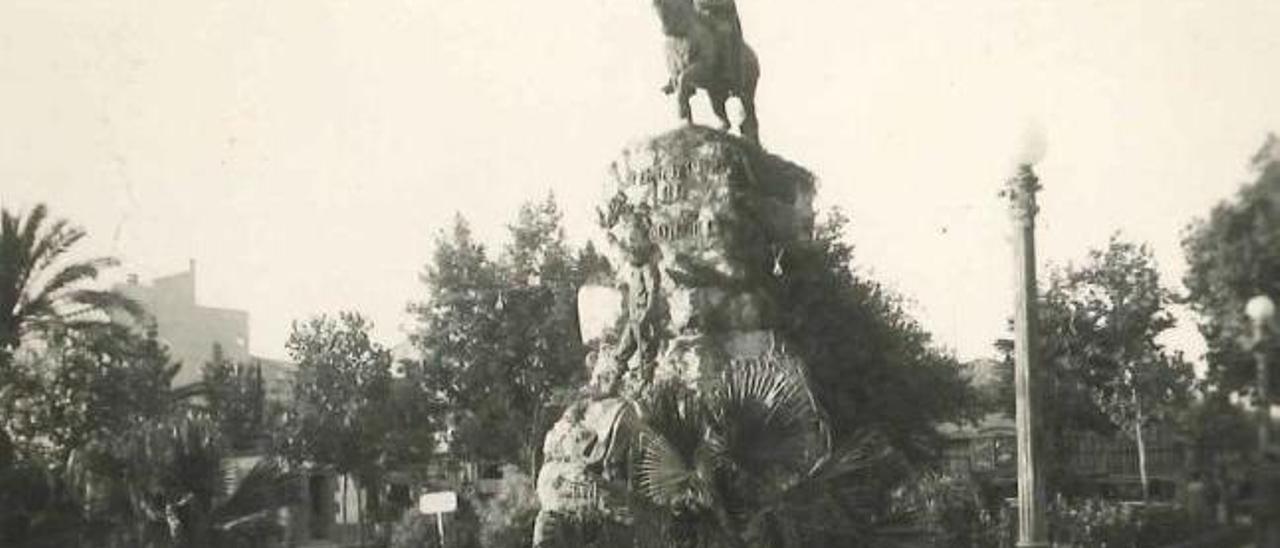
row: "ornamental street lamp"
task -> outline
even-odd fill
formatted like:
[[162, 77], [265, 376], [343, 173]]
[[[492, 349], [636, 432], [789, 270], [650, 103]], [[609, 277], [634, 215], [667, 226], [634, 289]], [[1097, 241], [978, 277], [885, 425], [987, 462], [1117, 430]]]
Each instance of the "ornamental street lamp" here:
[[1038, 380], [1040, 376], [1038, 360], [1037, 297], [1035, 238], [1035, 219], [1038, 209], [1035, 197], [1040, 185], [1030, 163], [1024, 163], [1001, 194], [1008, 199], [1014, 223], [1014, 246], [1016, 270], [1015, 349], [1015, 376], [1018, 504], [1018, 548], [1049, 547], [1045, 514], [1045, 493], [1041, 460]]
[[1258, 469], [1255, 475], [1255, 498], [1257, 502], [1255, 516], [1256, 548], [1280, 548], [1280, 520], [1275, 519], [1276, 507], [1280, 502], [1275, 495], [1269, 471], [1271, 447], [1270, 443], [1271, 401], [1269, 392], [1270, 384], [1267, 350], [1268, 337], [1276, 311], [1275, 303], [1266, 295], [1259, 295], [1249, 300], [1244, 311], [1252, 326], [1252, 335], [1250, 343], [1257, 367], [1258, 398], [1257, 411], [1259, 455]]

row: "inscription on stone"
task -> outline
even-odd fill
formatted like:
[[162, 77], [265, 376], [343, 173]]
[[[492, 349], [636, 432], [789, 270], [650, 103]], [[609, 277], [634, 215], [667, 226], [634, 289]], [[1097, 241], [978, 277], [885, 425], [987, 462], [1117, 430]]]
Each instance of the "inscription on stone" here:
[[694, 179], [705, 180], [723, 177], [732, 174], [732, 166], [722, 158], [716, 157], [706, 157], [693, 159], [685, 162], [665, 163], [643, 169], [629, 171], [623, 181], [627, 186], [638, 185], [656, 185], [662, 182], [673, 182], [687, 180], [692, 175]]

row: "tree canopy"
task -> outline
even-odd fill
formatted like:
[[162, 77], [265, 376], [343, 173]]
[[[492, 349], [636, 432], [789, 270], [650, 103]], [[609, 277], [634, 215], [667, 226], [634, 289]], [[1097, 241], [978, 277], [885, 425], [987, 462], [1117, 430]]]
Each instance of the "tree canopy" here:
[[[1251, 387], [1254, 381], [1253, 363], [1245, 343], [1251, 329], [1243, 312], [1246, 301], [1263, 293], [1275, 300], [1280, 299], [1280, 159], [1274, 154], [1276, 139], [1273, 134], [1252, 161], [1256, 179], [1241, 188], [1234, 199], [1221, 202], [1212, 209], [1207, 217], [1193, 222], [1188, 228], [1183, 243], [1188, 269], [1183, 280], [1187, 290], [1187, 301], [1198, 316], [1200, 330], [1206, 341], [1210, 383], [1227, 391], [1238, 391]], [[1271, 394], [1277, 394], [1280, 382], [1274, 374]], [[1271, 348], [1270, 353], [1275, 357], [1277, 349]]]
[[559, 209], [551, 195], [539, 203], [526, 203], [520, 208], [515, 222], [508, 227], [509, 241], [497, 259], [491, 258], [483, 245], [475, 241], [467, 222], [459, 215], [450, 231], [438, 234], [434, 253], [421, 278], [427, 290], [426, 298], [409, 305], [418, 322], [410, 339], [421, 355], [425, 382], [448, 411], [451, 449], [462, 455], [490, 461], [515, 463], [535, 468], [542, 437], [557, 413], [558, 395], [584, 379], [583, 364], [585, 352], [577, 333], [576, 291], [585, 279], [608, 269], [607, 263], [591, 246], [575, 253], [565, 238]]
[[[1042, 382], [1043, 417], [1049, 444], [1065, 449], [1074, 435], [1085, 433], [1108, 436], [1124, 434], [1137, 444], [1140, 473], [1146, 488], [1145, 431], [1152, 423], [1172, 424], [1174, 412], [1190, 402], [1194, 376], [1190, 365], [1179, 352], [1167, 349], [1160, 338], [1176, 325], [1170, 310], [1176, 296], [1161, 283], [1153, 254], [1148, 246], [1131, 242], [1115, 233], [1105, 248], [1091, 250], [1085, 262], [1052, 271], [1048, 287], [1039, 298], [1040, 339], [1038, 353]], [[1007, 414], [1014, 415], [1012, 340], [998, 341], [997, 346], [1006, 355], [1002, 368], [1002, 407]], [[1062, 462], [1054, 462], [1053, 473], [1066, 473]]]
[[321, 315], [302, 322], [295, 322], [285, 348], [298, 367], [292, 398], [287, 404], [281, 444], [285, 454], [295, 460], [330, 466], [340, 473], [353, 474], [370, 481], [375, 480], [382, 470], [381, 464], [390, 450], [386, 433], [395, 426], [389, 422], [390, 397], [392, 390], [391, 353], [370, 337], [371, 324], [357, 312], [341, 312], [335, 317]]
[[974, 410], [975, 397], [954, 357], [934, 347], [930, 334], [908, 313], [901, 298], [881, 284], [854, 269], [854, 250], [843, 238], [848, 219], [838, 210], [833, 210], [815, 232], [813, 241], [793, 246], [785, 253], [784, 273], [772, 288], [780, 307], [783, 331], [793, 348], [808, 366], [811, 384], [838, 437], [856, 436], [868, 430], [880, 432], [900, 453], [918, 462], [936, 454], [941, 439], [936, 431], [939, 423], [962, 420]]
[[243, 451], [259, 449], [268, 432], [270, 416], [266, 388], [260, 363], [236, 363], [228, 359], [220, 346], [215, 344], [212, 359], [203, 366], [201, 380], [209, 414], [232, 449]]

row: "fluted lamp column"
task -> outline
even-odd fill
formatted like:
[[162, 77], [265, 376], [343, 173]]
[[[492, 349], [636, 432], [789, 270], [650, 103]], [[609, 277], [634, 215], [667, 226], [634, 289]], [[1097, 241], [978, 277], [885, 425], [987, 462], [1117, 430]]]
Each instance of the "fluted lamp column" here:
[[1259, 451], [1258, 466], [1255, 477], [1255, 498], [1257, 502], [1255, 516], [1256, 548], [1280, 548], [1280, 520], [1276, 520], [1277, 506], [1280, 502], [1276, 496], [1270, 467], [1275, 466], [1270, 461], [1271, 413], [1270, 376], [1267, 351], [1276, 309], [1274, 302], [1264, 294], [1251, 298], [1244, 310], [1252, 326], [1251, 348], [1256, 362], [1258, 399], [1256, 414]]
[[1046, 507], [1040, 429], [1038, 381], [1040, 377], [1038, 359], [1037, 296], [1035, 238], [1035, 218], [1038, 211], [1035, 194], [1041, 188], [1030, 163], [1020, 165], [1017, 173], [1008, 183], [1002, 195], [1008, 198], [1014, 226], [1014, 255], [1016, 268], [1015, 321], [1015, 375], [1018, 497], [1018, 548], [1049, 547], [1045, 511]]

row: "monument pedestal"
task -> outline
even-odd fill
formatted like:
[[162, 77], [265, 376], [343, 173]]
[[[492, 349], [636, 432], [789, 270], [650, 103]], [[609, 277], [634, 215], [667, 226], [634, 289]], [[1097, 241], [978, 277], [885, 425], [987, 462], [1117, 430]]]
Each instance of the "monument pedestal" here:
[[541, 508], [534, 546], [545, 544], [553, 522], [592, 516], [625, 524], [625, 501], [602, 495], [628, 490], [626, 460], [633, 423], [643, 421], [634, 402], [643, 401], [657, 385], [678, 384], [701, 396], [736, 370], [773, 371], [803, 369], [801, 361], [790, 354], [778, 330], [777, 304], [772, 297], [786, 273], [787, 251], [813, 237], [815, 179], [807, 170], [767, 152], [747, 141], [709, 128], [687, 126], [629, 145], [610, 167], [598, 216], [608, 239], [607, 251], [618, 275], [613, 286], [583, 288], [579, 300], [587, 345], [597, 347], [591, 384], [548, 434], [544, 450], [546, 462], [537, 479]]

